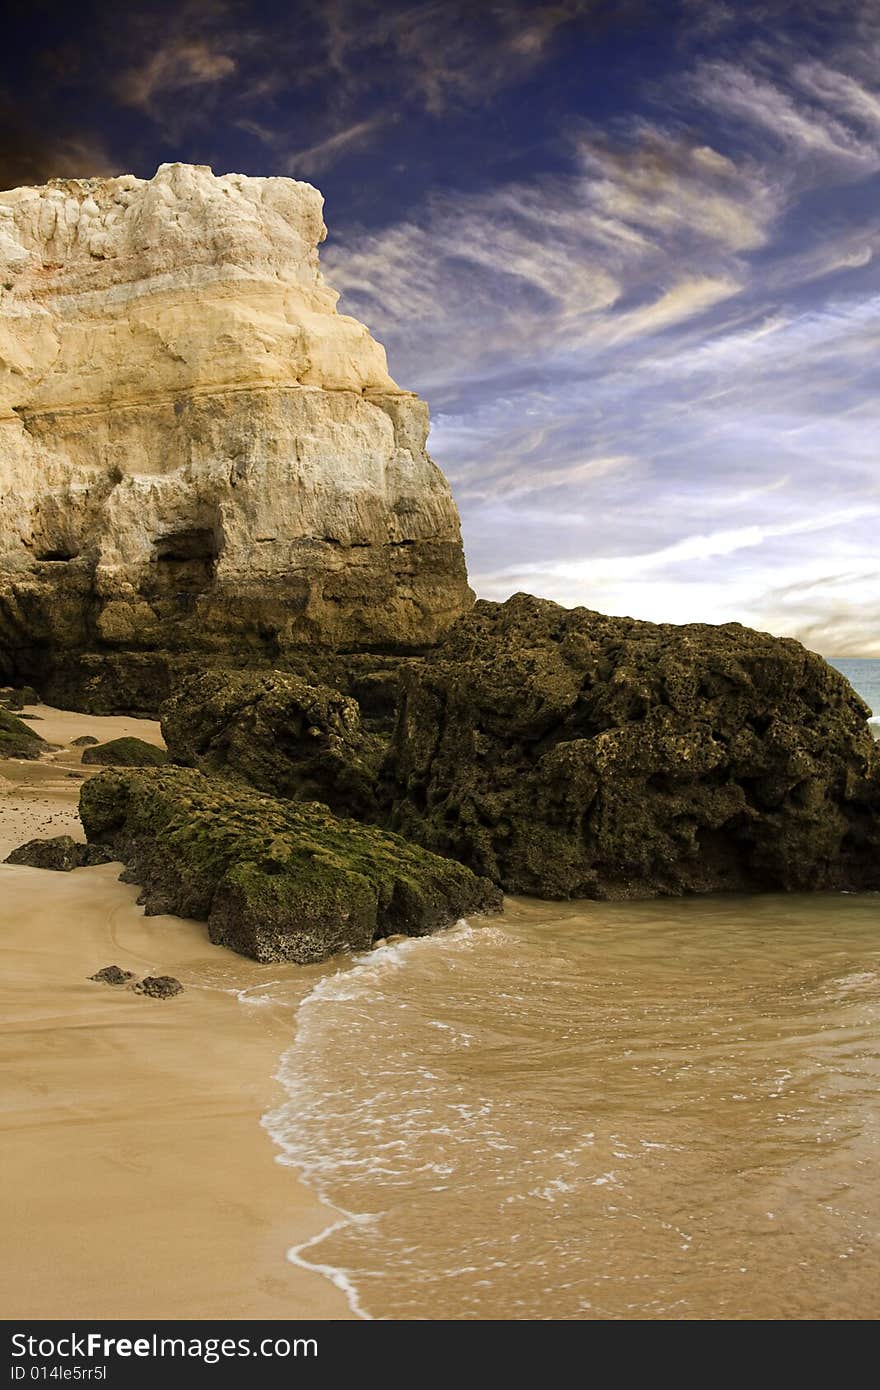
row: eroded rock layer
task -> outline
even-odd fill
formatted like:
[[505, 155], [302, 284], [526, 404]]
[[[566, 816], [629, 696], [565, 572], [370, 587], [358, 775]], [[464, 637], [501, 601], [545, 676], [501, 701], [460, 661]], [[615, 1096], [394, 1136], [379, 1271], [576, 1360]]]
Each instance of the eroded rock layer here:
[[90, 704], [156, 704], [169, 655], [199, 651], [270, 660], [303, 646], [398, 651], [430, 645], [470, 603], [456, 511], [445, 479], [425, 451], [428, 421], [425, 403], [390, 379], [383, 350], [360, 323], [336, 313], [336, 294], [322, 281], [316, 248], [325, 234], [320, 193], [309, 185], [282, 178], [215, 177], [207, 167], [164, 165], [152, 179], [67, 180], [0, 193], [0, 663], [7, 676], [54, 683], [69, 700], [83, 689]]

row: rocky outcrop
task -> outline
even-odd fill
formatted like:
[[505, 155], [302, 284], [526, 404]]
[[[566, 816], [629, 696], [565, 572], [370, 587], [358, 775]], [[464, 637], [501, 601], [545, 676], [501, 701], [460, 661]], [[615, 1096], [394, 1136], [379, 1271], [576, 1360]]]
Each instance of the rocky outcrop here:
[[386, 744], [363, 729], [357, 702], [326, 686], [310, 684], [297, 676], [278, 672], [267, 673], [208, 672], [185, 681], [161, 710], [162, 730], [172, 761], [207, 772], [235, 774], [259, 789], [280, 797], [323, 801], [337, 814], [372, 820], [376, 815], [376, 779]]
[[79, 812], [89, 840], [108, 845], [127, 866], [126, 879], [141, 884], [147, 913], [170, 913], [207, 920], [211, 940], [258, 960], [321, 961], [340, 950], [368, 948], [374, 938], [396, 932], [421, 936], [453, 922], [464, 914], [500, 906], [500, 893], [466, 868], [373, 827], [333, 816], [323, 804], [276, 800], [239, 785], [185, 768], [108, 770], [83, 784]]
[[154, 709], [170, 690], [169, 671], [196, 652], [274, 661], [305, 646], [398, 652], [430, 645], [470, 603], [456, 512], [446, 481], [425, 451], [428, 420], [425, 404], [390, 379], [383, 350], [359, 322], [336, 313], [336, 294], [322, 281], [316, 249], [324, 234], [321, 196], [312, 186], [282, 178], [215, 177], [206, 166], [163, 165], [153, 179], [66, 180], [0, 193], [0, 677], [35, 679], [48, 699], [95, 709]]
[[85, 747], [81, 756], [82, 763], [86, 765], [121, 766], [162, 766], [169, 760], [165, 750], [136, 737], [124, 736], [103, 743], [93, 742]]
[[188, 681], [162, 712], [171, 757], [287, 797], [317, 796], [339, 812], [382, 824], [485, 875], [508, 891], [555, 897], [639, 897], [705, 891], [801, 890], [880, 887], [880, 753], [871, 737], [867, 709], [840, 674], [798, 644], [739, 627], [657, 625], [574, 610], [520, 594], [503, 605], [480, 602], [431, 654], [398, 664], [397, 727], [391, 740], [364, 733], [356, 700], [285, 674], [235, 676], [213, 673]]
[[866, 721], [869, 711], [842, 676], [799, 644], [729, 624], [721, 627], [658, 625], [596, 614], [519, 595], [502, 605], [483, 602], [457, 624], [433, 657], [406, 669], [391, 770], [395, 785], [394, 827], [414, 840], [468, 864], [509, 891], [552, 897], [638, 897], [719, 890], [880, 889], [880, 760]]
[[5, 859], [5, 863], [63, 872], [69, 872], [77, 868], [105, 864], [112, 858], [100, 845], [81, 844], [65, 834], [47, 839], [33, 839], [16, 848]]

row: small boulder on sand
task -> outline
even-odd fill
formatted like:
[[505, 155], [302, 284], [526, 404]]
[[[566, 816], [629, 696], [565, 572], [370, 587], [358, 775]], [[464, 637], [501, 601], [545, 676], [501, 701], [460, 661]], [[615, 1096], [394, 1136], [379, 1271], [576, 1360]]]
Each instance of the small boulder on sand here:
[[125, 970], [116, 965], [110, 965], [101, 969], [88, 979], [114, 986], [123, 985], [134, 978], [133, 972]]
[[184, 991], [182, 984], [174, 977], [165, 975], [156, 977], [148, 976], [141, 981], [131, 986], [132, 990], [140, 994], [144, 994], [154, 998], [170, 998]]
[[122, 737], [104, 743], [86, 747], [82, 755], [82, 763], [126, 767], [160, 766], [167, 763], [168, 756], [165, 750], [136, 737]]
[[95, 737], [91, 735], [83, 735], [71, 740], [71, 747], [86, 747], [98, 745], [100, 741]]
[[14, 849], [6, 858], [6, 863], [56, 871], [68, 872], [80, 867], [97, 865], [111, 862], [113, 856], [100, 845], [77, 842], [70, 835], [62, 835], [46, 839], [35, 838]]

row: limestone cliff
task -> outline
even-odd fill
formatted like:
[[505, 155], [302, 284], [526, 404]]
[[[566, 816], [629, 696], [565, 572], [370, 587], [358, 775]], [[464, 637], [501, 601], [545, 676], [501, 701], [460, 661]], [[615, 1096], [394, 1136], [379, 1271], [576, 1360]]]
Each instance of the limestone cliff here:
[[426, 452], [426, 404], [390, 379], [383, 350], [359, 322], [336, 313], [337, 294], [322, 281], [316, 248], [325, 235], [320, 194], [310, 185], [283, 178], [215, 177], [207, 166], [163, 165], [152, 179], [67, 180], [0, 193], [0, 665], [7, 676], [45, 680], [66, 663], [136, 653], [204, 651], [273, 658], [307, 646], [403, 651], [431, 644], [470, 603], [457, 514], [447, 483]]

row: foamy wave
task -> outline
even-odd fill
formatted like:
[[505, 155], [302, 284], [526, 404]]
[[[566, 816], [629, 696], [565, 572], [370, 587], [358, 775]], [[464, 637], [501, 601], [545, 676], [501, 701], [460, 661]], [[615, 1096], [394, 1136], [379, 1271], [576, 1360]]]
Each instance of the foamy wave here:
[[503, 929], [490, 926], [473, 927], [466, 919], [460, 919], [455, 925], [444, 931], [425, 937], [409, 938], [379, 945], [369, 951], [352, 956], [349, 964], [338, 971], [321, 979], [300, 1005], [300, 1011], [325, 1003], [353, 1002], [366, 997], [374, 985], [384, 981], [385, 977], [404, 968], [415, 952], [436, 951], [446, 954], [450, 949], [468, 950], [477, 945], [509, 945], [510, 937]]
[[[348, 1212], [332, 1201], [327, 1190], [330, 1180], [343, 1170], [350, 1173], [361, 1169], [396, 1177], [396, 1169], [385, 1164], [380, 1155], [389, 1150], [387, 1163], [392, 1163], [399, 1140], [386, 1144], [377, 1141], [368, 1153], [359, 1155], [352, 1149], [328, 1152], [307, 1139], [308, 1118], [320, 1117], [323, 1104], [331, 1099], [330, 1092], [323, 1096], [314, 1092], [320, 1066], [314, 1065], [332, 1049], [335, 1009], [345, 1005], [368, 1005], [372, 996], [380, 992], [388, 978], [404, 969], [415, 956], [427, 952], [454, 953], [488, 945], [509, 945], [509, 936], [502, 928], [473, 925], [463, 918], [452, 927], [434, 935], [383, 943], [369, 951], [353, 956], [340, 970], [319, 980], [297, 1008], [295, 1043], [282, 1057], [275, 1076], [287, 1093], [287, 1102], [262, 1117], [262, 1124], [281, 1152], [278, 1161], [295, 1168], [303, 1182], [312, 1189], [335, 1216], [323, 1231], [287, 1251], [289, 1262], [329, 1279], [344, 1295], [352, 1312], [361, 1319], [373, 1320], [360, 1301], [359, 1291], [350, 1270], [309, 1258], [307, 1254], [337, 1232], [370, 1224], [375, 1219], [371, 1213]], [[424, 1165], [441, 1178], [450, 1176], [451, 1168], [441, 1163]], [[242, 1003], [265, 1002], [242, 990]], [[422, 1081], [436, 1080], [427, 1068], [420, 1071]], [[326, 1017], [330, 1032], [323, 1025]]]
[[241, 1003], [250, 1006], [265, 1006], [279, 1002], [279, 997], [276, 991], [282, 985], [282, 981], [271, 981], [244, 988], [233, 989], [228, 992], [236, 996]]
[[339, 1213], [339, 1219], [308, 1240], [287, 1250], [287, 1258], [289, 1262], [311, 1273], [320, 1273], [343, 1293], [352, 1312], [358, 1317], [364, 1320], [375, 1320], [370, 1313], [365, 1310], [360, 1302], [358, 1289], [347, 1272], [332, 1265], [311, 1261], [305, 1258], [304, 1252], [323, 1241], [335, 1232], [352, 1225], [361, 1223], [365, 1219], [357, 1214], [344, 1212], [334, 1207]]

